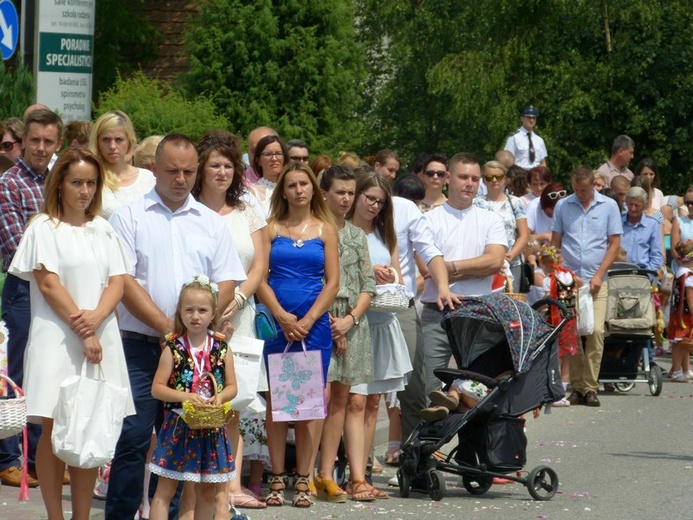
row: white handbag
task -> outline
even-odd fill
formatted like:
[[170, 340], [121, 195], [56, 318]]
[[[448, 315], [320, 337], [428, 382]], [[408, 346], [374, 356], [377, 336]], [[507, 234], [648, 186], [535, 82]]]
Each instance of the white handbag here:
[[397, 312], [408, 309], [410, 301], [413, 296], [407, 288], [402, 283], [395, 268], [389, 268], [395, 277], [395, 283], [376, 285], [376, 290], [377, 294], [371, 301], [369, 308], [370, 310], [380, 312]]
[[243, 410], [254, 401], [257, 393], [260, 375], [264, 341], [250, 337], [245, 336], [233, 335], [229, 341], [229, 345], [233, 353], [236, 379], [238, 392], [235, 398], [231, 401], [231, 405], [234, 410], [239, 411]]
[[[108, 383], [104, 380], [101, 365], [90, 365], [85, 358], [80, 375], [69, 376], [61, 384], [51, 438], [52, 448], [56, 456], [70, 466], [86, 469], [98, 467], [107, 463], [113, 458], [117, 441], [120, 435], [130, 390]], [[98, 377], [88, 377], [87, 371]]]
[[593, 297], [591, 293], [589, 283], [579, 288], [579, 299], [578, 318], [577, 322], [578, 328], [578, 334], [581, 336], [587, 336], [593, 334], [594, 328], [594, 310]]

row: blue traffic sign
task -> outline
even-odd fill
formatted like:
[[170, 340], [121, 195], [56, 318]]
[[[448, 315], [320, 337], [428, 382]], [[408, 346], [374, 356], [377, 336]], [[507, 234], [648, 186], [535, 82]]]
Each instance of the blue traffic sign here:
[[19, 31], [19, 20], [17, 11], [11, 0], [0, 0], [0, 49], [3, 60], [7, 60], [11, 58], [16, 50], [18, 41]]

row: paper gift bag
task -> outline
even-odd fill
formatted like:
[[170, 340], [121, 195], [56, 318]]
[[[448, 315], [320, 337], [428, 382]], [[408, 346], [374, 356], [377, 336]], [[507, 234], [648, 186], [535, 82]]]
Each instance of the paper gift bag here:
[[234, 358], [234, 366], [238, 391], [237, 395], [231, 402], [232, 410], [239, 411], [243, 410], [254, 401], [257, 393], [259, 380], [261, 372], [262, 355], [264, 346], [264, 341], [250, 337], [233, 335], [229, 342]]
[[272, 354], [268, 356], [269, 387], [271, 395], [272, 417], [274, 422], [303, 421], [307, 420], [322, 419], [326, 418], [326, 403], [322, 365], [322, 356], [320, 351], [305, 351], [305, 342], [301, 342], [302, 350], [293, 352], [288, 351], [293, 343], [289, 342], [283, 353]]

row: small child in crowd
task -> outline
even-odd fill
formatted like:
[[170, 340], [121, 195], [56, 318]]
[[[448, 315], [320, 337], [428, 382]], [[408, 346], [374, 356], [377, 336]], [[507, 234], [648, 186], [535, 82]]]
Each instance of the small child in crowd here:
[[[549, 245], [542, 245], [538, 255], [538, 262], [542, 272], [535, 272], [535, 284], [542, 286], [545, 295], [562, 303], [574, 313], [574, 317], [566, 323], [560, 332], [558, 338], [561, 377], [564, 390], [566, 390], [569, 382], [569, 357], [576, 354], [580, 339], [577, 330], [578, 290], [583, 284], [582, 280], [570, 270], [562, 266], [562, 258], [559, 250]], [[549, 321], [552, 325], [557, 325], [563, 318], [559, 309], [551, 305]], [[569, 406], [568, 400], [564, 398], [552, 404], [556, 406]]]
[[[195, 494], [194, 518], [213, 520], [217, 483], [230, 481], [234, 477], [235, 467], [231, 444], [226, 427], [191, 430], [186, 423], [182, 403], [188, 401], [201, 405], [219, 406], [230, 401], [238, 394], [232, 353], [222, 335], [211, 331], [217, 308], [217, 286], [204, 275], [197, 275], [192, 282], [185, 284], [180, 293], [175, 318], [175, 334], [169, 338], [162, 353], [152, 388], [152, 396], [164, 402], [165, 415], [150, 465], [151, 472], [159, 476], [158, 485], [151, 505], [150, 520], [168, 520], [169, 504], [178, 486], [178, 481], [194, 482]], [[211, 380], [204, 372], [212, 373], [217, 383], [217, 396]]]
[[693, 239], [675, 244], [675, 249], [678, 256], [677, 260], [678, 268], [676, 273], [672, 297], [672, 303], [667, 335], [671, 345], [672, 363], [670, 377], [673, 382], [686, 382], [693, 379], [693, 373], [690, 368], [689, 348], [693, 347], [693, 275]]

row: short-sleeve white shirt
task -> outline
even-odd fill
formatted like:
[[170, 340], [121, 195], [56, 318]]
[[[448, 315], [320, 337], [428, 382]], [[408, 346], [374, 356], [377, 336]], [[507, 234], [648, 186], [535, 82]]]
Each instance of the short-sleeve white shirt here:
[[527, 170], [540, 165], [542, 160], [546, 159], [548, 154], [544, 140], [534, 132], [531, 132], [532, 143], [535, 151], [535, 157], [533, 163], [529, 158], [529, 145], [528, 132], [524, 127], [520, 127], [516, 132], [509, 136], [504, 149], [513, 153], [515, 160], [515, 164]]
[[413, 202], [407, 199], [395, 196], [393, 199], [394, 223], [396, 232], [400, 265], [404, 284], [413, 294], [417, 294], [416, 281], [416, 264], [414, 258], [414, 253], [418, 254], [427, 265], [435, 256], [442, 256], [440, 249], [436, 246], [432, 232], [423, 214]]
[[[498, 215], [474, 206], [461, 210], [456, 209], [447, 203], [424, 214], [432, 231], [436, 245], [440, 248], [446, 261], [461, 260], [475, 258], [482, 255], [487, 245], [501, 245], [508, 249], [507, 240], [503, 221]], [[453, 282], [450, 286], [452, 293], [468, 296], [477, 296], [491, 294], [493, 275], [479, 277]], [[421, 298], [421, 302], [434, 303], [437, 299], [438, 293], [437, 288], [431, 279], [425, 281], [424, 290]]]
[[[237, 282], [245, 280], [246, 276], [224, 220], [216, 213], [198, 202], [190, 194], [182, 207], [173, 212], [163, 203], [155, 188], [139, 199], [117, 209], [109, 221], [122, 240], [131, 268], [129, 272], [150, 296], [159, 309], [168, 317], [174, 317], [179, 291], [183, 284], [191, 281], [196, 274], [204, 274], [216, 282], [233, 280]], [[138, 321], [121, 302], [118, 308], [120, 329], [157, 337], [159, 332]]]
[[536, 198], [528, 203], [526, 210], [527, 224], [532, 234], [536, 234], [551, 233], [552, 229], [553, 218], [550, 218], [542, 209], [540, 203], [541, 198]]

